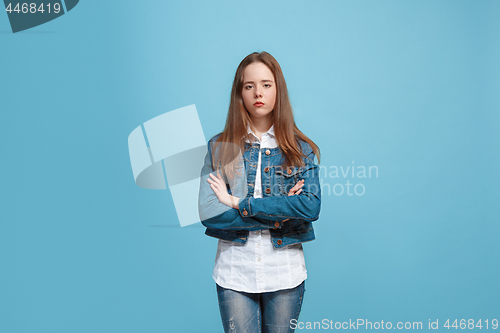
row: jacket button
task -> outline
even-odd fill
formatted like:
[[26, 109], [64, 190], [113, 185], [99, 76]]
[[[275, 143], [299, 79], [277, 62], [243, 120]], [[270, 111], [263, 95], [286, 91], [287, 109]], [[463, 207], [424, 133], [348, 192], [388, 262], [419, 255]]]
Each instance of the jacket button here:
[[248, 213], [244, 208], [243, 212], [243, 216], [244, 214], [245, 216], [249, 214]]
[[269, 173], [269, 167], [265, 167], [264, 171], [267, 173], [268, 171]]
[[280, 225], [278, 221], [276, 221], [274, 225], [275, 225], [276, 228], [280, 226], [278, 225]]
[[291, 174], [292, 172], [291, 168], [290, 170], [289, 168], [287, 171], [288, 174]]
[[266, 188], [265, 192], [267, 193], [265, 194], [270, 194], [271, 191], [270, 188]]
[[266, 155], [270, 155], [270, 151], [268, 148], [265, 152]]
[[280, 238], [278, 241], [277, 239], [277, 244], [280, 245], [282, 244], [282, 240]]

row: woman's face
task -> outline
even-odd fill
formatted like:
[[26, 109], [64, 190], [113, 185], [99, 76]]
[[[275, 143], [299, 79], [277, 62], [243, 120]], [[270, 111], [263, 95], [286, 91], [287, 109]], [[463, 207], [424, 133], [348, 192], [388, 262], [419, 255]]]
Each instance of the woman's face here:
[[251, 119], [264, 117], [271, 117], [271, 113], [274, 109], [276, 98], [276, 87], [274, 75], [266, 65], [260, 62], [255, 62], [246, 67], [243, 73], [243, 84], [242, 97], [245, 106], [250, 115]]

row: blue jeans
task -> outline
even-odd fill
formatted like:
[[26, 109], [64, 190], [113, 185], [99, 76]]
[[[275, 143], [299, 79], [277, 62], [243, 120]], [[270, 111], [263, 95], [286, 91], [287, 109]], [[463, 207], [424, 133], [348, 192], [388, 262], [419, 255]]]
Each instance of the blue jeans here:
[[295, 332], [290, 327], [290, 322], [293, 318], [297, 320], [301, 309], [304, 291], [305, 291], [305, 280], [300, 285], [294, 288], [262, 293], [247, 293], [224, 288], [216, 284], [221, 317], [225, 333], [282, 333]]

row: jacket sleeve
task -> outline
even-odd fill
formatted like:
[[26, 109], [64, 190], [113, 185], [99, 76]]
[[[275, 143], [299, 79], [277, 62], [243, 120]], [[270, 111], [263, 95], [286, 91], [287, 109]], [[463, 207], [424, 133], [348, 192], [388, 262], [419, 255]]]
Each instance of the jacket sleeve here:
[[246, 197], [244, 200], [240, 201], [238, 210], [240, 215], [244, 220], [248, 218], [261, 218], [266, 220], [281, 221], [289, 219], [301, 219], [312, 222], [318, 220], [321, 206], [321, 190], [319, 180], [319, 168], [314, 162], [314, 153], [308, 144], [308, 149], [306, 155], [306, 165], [299, 178], [304, 179], [304, 184], [300, 194], [291, 196], [273, 196], [261, 198]]
[[[246, 230], [256, 230], [269, 229], [273, 227], [272, 221], [258, 217], [252, 218], [243, 218], [239, 213], [238, 209], [233, 208], [221, 203], [207, 181], [210, 173], [214, 172], [212, 165], [212, 139], [208, 143], [208, 148], [203, 167], [201, 172], [198, 202], [198, 208], [200, 220], [203, 225], [208, 228], [221, 229]], [[233, 195], [237, 196], [240, 195], [240, 200], [245, 197], [246, 193], [242, 197], [241, 194], [241, 189], [246, 190], [246, 182], [242, 182], [233, 188]]]

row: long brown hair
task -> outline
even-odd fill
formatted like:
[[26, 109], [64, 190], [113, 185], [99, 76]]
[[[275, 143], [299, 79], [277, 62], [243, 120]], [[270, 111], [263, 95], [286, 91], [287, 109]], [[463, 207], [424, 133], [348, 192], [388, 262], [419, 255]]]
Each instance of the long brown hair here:
[[232, 87], [230, 103], [225, 125], [223, 132], [219, 133], [216, 143], [223, 143], [225, 147], [233, 147], [230, 149], [222, 149], [220, 154], [216, 154], [216, 157], [212, 159], [214, 170], [221, 165], [225, 166], [230, 165], [235, 156], [235, 151], [234, 147], [239, 147], [239, 151], [244, 152], [245, 148], [245, 142], [248, 137], [247, 126], [252, 122], [248, 112], [245, 107], [242, 96], [243, 82], [243, 74], [246, 67], [251, 64], [256, 62], [260, 62], [266, 65], [274, 75], [276, 87], [276, 100], [272, 116], [277, 143], [284, 156], [283, 168], [293, 165], [298, 166], [303, 165], [302, 157], [306, 156], [301, 152], [299, 140], [307, 142], [311, 147], [319, 162], [320, 162], [320, 154], [318, 146], [302, 132], [297, 127], [294, 120], [293, 111], [289, 99], [286, 83], [280, 65], [273, 56], [266, 52], [254, 52], [245, 57], [241, 62], [237, 68]]

